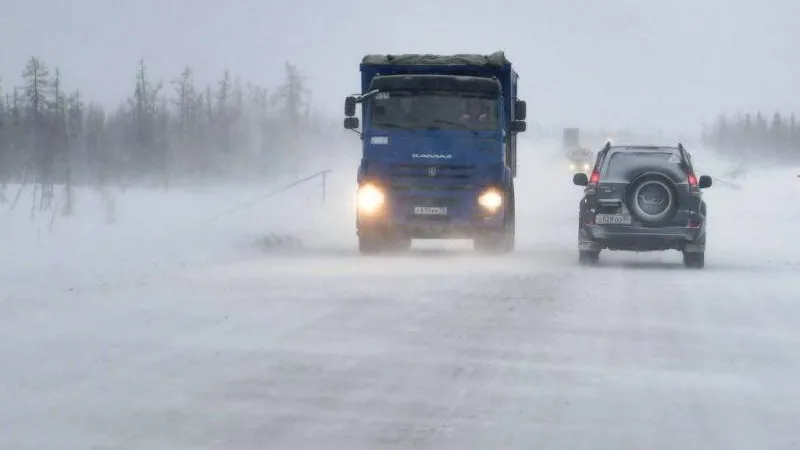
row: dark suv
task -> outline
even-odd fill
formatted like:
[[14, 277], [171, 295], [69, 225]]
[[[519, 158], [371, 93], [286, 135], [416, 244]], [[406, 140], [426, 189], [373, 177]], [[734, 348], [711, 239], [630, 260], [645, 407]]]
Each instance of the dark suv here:
[[584, 172], [573, 175], [573, 184], [585, 187], [585, 193], [580, 203], [578, 224], [579, 260], [582, 264], [597, 264], [602, 249], [643, 252], [648, 251], [682, 250], [685, 267], [702, 268], [704, 263], [707, 209], [700, 190], [711, 186], [713, 180], [708, 176], [696, 177], [690, 155], [680, 143], [677, 147], [659, 146], [612, 146], [608, 143], [598, 154], [590, 178]]

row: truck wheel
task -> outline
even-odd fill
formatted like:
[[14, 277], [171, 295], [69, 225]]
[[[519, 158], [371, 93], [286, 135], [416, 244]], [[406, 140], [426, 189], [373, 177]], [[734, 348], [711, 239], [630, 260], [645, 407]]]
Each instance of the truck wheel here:
[[504, 230], [500, 232], [474, 238], [473, 243], [474, 250], [480, 253], [491, 254], [505, 254], [513, 252], [515, 248], [515, 211], [512, 209], [506, 222]]
[[386, 237], [386, 249], [395, 252], [406, 252], [410, 250], [412, 244], [412, 240], [409, 236], [402, 234], [392, 234]]
[[383, 241], [382, 237], [379, 233], [372, 231], [363, 231], [359, 233], [358, 238], [359, 252], [362, 254], [376, 254], [381, 252], [383, 245]]
[[508, 227], [504, 233], [503, 244], [503, 253], [510, 253], [514, 251], [516, 242], [516, 222], [514, 216], [512, 212], [512, 216], [508, 224]]
[[374, 254], [386, 252], [405, 252], [411, 249], [411, 238], [405, 234], [388, 231], [368, 230], [364, 230], [358, 235], [359, 243], [359, 251], [363, 254]]
[[502, 232], [474, 238], [473, 243], [474, 250], [480, 253], [487, 254], [503, 254], [513, 252], [513, 242], [506, 233]]

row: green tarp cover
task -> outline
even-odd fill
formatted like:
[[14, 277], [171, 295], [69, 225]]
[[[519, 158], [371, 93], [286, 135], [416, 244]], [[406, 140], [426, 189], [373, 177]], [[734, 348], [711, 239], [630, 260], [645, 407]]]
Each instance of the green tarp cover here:
[[438, 55], [430, 54], [408, 54], [386, 55], [371, 54], [364, 56], [361, 63], [372, 65], [458, 65], [481, 66], [498, 66], [509, 65], [510, 61], [506, 58], [504, 52], [498, 51], [488, 55], [472, 54]]

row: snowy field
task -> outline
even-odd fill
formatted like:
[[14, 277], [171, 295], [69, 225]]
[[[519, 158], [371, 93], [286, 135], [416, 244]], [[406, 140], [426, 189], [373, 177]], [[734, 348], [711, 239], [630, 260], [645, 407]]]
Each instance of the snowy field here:
[[[573, 185], [565, 164], [546, 147], [532, 145], [520, 150], [521, 166], [517, 187], [519, 251], [505, 257], [478, 257], [467, 242], [424, 242], [406, 256], [359, 257], [354, 232], [355, 161], [345, 162], [330, 174], [324, 203], [319, 178], [274, 197], [263, 198], [280, 184], [170, 189], [76, 190], [75, 217], [30, 212], [32, 192], [26, 191], [14, 212], [0, 212], [0, 282], [0, 449], [373, 449], [377, 448], [696, 449], [785, 449], [800, 445], [797, 423], [800, 412], [800, 280], [800, 180], [797, 169], [737, 173], [720, 158], [695, 152], [695, 164], [720, 180], [705, 193], [709, 209], [709, 236], [705, 270], [685, 271], [679, 252], [641, 254], [603, 252], [599, 268], [578, 267], [575, 220], [581, 188]], [[8, 186], [5, 195], [12, 198], [18, 187]]]

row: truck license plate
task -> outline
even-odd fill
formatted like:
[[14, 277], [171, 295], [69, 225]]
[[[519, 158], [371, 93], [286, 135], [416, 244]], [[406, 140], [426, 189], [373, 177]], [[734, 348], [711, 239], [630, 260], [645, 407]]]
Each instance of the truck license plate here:
[[595, 223], [600, 225], [607, 224], [614, 224], [629, 225], [633, 222], [630, 215], [616, 214], [597, 214], [595, 217]]
[[418, 206], [414, 208], [414, 215], [447, 215], [447, 207], [428, 207]]

